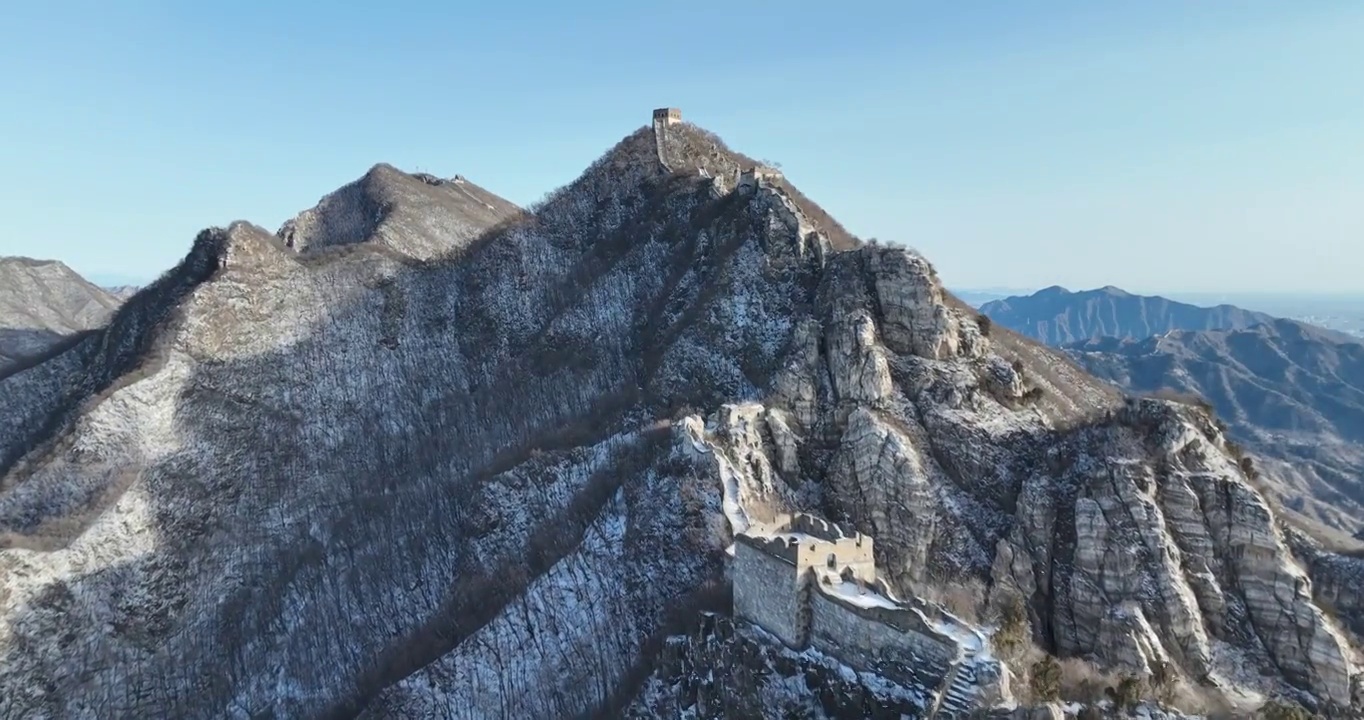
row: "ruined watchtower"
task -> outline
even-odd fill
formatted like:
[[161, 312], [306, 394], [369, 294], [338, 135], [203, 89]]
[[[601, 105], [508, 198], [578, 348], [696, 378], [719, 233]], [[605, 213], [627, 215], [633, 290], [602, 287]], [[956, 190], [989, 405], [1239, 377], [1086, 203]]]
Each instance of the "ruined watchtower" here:
[[872, 538], [858, 533], [847, 533], [836, 524], [804, 513], [780, 518], [769, 527], [755, 527], [735, 538], [735, 565], [734, 604], [735, 614], [768, 629], [791, 647], [800, 648], [808, 642], [808, 583], [814, 574], [843, 575], [867, 584], [876, 580]]
[[876, 577], [872, 538], [811, 515], [780, 515], [774, 523], [754, 523], [735, 536], [733, 572], [733, 609], [735, 617], [758, 626], [794, 651], [812, 649], [857, 671], [875, 673], [903, 687], [922, 690], [924, 717], [956, 719], [968, 716], [974, 708], [997, 704], [1008, 699], [1008, 678], [1000, 662], [992, 656], [984, 634], [940, 607], [917, 597], [901, 601], [885, 581]]
[[653, 121], [655, 124], [672, 125], [680, 123], [682, 119], [680, 108], [658, 108], [653, 111]]
[[751, 192], [761, 185], [775, 183], [784, 179], [781, 171], [775, 168], [761, 165], [757, 165], [740, 171], [737, 186], [741, 192]]

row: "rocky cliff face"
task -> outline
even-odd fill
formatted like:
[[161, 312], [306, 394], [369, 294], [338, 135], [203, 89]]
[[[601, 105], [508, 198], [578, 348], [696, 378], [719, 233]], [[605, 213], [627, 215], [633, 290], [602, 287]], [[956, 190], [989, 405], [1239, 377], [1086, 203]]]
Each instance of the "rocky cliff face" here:
[[[444, 202], [431, 181], [381, 167], [272, 235], [245, 224], [203, 233], [181, 265], [126, 303], [108, 327], [43, 363], [0, 380], [0, 714], [9, 717], [412, 717], [569, 717], [640, 712], [644, 689], [672, 686], [663, 648], [704, 609], [725, 611], [725, 551], [734, 530], [783, 510], [810, 509], [873, 535], [891, 583], [909, 592], [971, 576], [1026, 597], [1038, 644], [1125, 668], [1164, 657], [1190, 677], [1239, 684], [1231, 659], [1256, 665], [1266, 688], [1292, 687], [1317, 704], [1349, 702], [1354, 649], [1319, 604], [1262, 497], [1251, 487], [1208, 418], [1166, 403], [1130, 405], [1058, 354], [1008, 333], [980, 328], [974, 312], [944, 293], [929, 262], [903, 249], [861, 246], [784, 180], [741, 193], [730, 180], [749, 161], [687, 125], [634, 133], [528, 215], [499, 202]], [[372, 198], [394, 199], [376, 222]]]
[[1242, 329], [1273, 320], [1272, 316], [1227, 305], [1202, 307], [1174, 301], [1162, 297], [1135, 295], [1110, 286], [1093, 290], [1074, 292], [1058, 287], [1050, 287], [1026, 297], [1012, 297], [990, 301], [980, 305], [980, 310], [997, 323], [1046, 343], [1056, 345], [1099, 337], [1142, 338], [1177, 330]]
[[[1285, 535], [1263, 498], [1240, 477], [1219, 430], [1206, 419], [1155, 401], [1134, 401], [1116, 413], [1110, 426], [1082, 429], [1072, 452], [1048, 456], [1047, 463], [1063, 482], [1039, 478], [1036, 489], [1026, 482], [1019, 502], [1019, 521], [999, 547], [994, 574], [1019, 587], [1030, 598], [1046, 597], [1048, 602], [1031, 606], [1064, 654], [1104, 655], [1117, 665], [1143, 672], [1157, 663], [1173, 663], [1199, 678], [1223, 685], [1242, 682], [1226, 653], [1233, 650], [1259, 668], [1273, 666], [1294, 684], [1341, 705], [1350, 704], [1353, 649], [1339, 625], [1315, 604], [1307, 574], [1287, 549]], [[1099, 448], [1144, 448], [1147, 458], [1096, 462]]]
[[12, 372], [22, 359], [37, 356], [69, 336], [96, 328], [107, 321], [122, 299], [88, 282], [62, 263], [4, 256], [0, 261], [0, 376]]

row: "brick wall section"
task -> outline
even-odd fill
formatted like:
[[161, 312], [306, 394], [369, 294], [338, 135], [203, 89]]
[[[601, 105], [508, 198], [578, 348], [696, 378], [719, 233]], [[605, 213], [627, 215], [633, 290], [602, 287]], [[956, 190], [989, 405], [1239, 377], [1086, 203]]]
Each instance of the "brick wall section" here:
[[758, 625], [779, 638], [787, 645], [795, 649], [802, 649], [807, 641], [800, 629], [800, 607], [803, 594], [797, 586], [798, 576], [794, 561], [776, 556], [769, 551], [756, 547], [750, 538], [740, 536], [735, 539], [734, 577], [741, 581], [733, 583], [733, 602], [735, 615]]
[[815, 588], [809, 595], [811, 610], [810, 644], [816, 649], [839, 658], [858, 670], [878, 673], [898, 682], [935, 691], [940, 687], [950, 668], [958, 659], [960, 650], [956, 642], [931, 630], [913, 611], [860, 608], [838, 600]]
[[[851, 569], [854, 576], [866, 582], [874, 581], [876, 574], [871, 538], [861, 537], [862, 542], [858, 543], [851, 539], [844, 539], [836, 542], [820, 541], [807, 541], [799, 544], [797, 565], [801, 571], [809, 568], [840, 573], [846, 568]], [[829, 564], [832, 556], [833, 563]]]
[[[846, 568], [852, 569], [854, 577], [869, 584], [876, 579], [873, 538], [859, 533], [844, 531], [839, 525], [804, 513], [793, 516], [781, 514], [771, 526], [771, 531], [777, 534], [777, 540], [758, 537], [745, 538], [756, 547], [786, 557], [795, 564], [798, 574], [809, 568], [840, 573]], [[790, 542], [781, 538], [784, 533], [806, 535], [800, 542]], [[834, 561], [830, 565], [830, 555]]]

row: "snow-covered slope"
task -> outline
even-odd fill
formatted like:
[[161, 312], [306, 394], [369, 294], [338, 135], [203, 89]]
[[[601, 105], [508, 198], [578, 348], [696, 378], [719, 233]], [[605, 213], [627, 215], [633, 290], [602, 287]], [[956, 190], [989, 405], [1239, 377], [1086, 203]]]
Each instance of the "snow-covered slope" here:
[[1300, 687], [1312, 701], [1349, 703], [1353, 649], [1318, 605], [1267, 509], [1206, 419], [1171, 404], [1132, 405], [1052, 351], [998, 329], [986, 337], [972, 311], [944, 294], [928, 261], [903, 249], [862, 246], [785, 180], [740, 189], [734, 176], [751, 162], [689, 124], [638, 130], [527, 216], [496, 199], [448, 201], [455, 189], [381, 166], [272, 235], [244, 223], [202, 233], [182, 264], [128, 301], [106, 329], [0, 384], [0, 714], [6, 717], [570, 717], [619, 715], [648, 687], [669, 640], [706, 610], [727, 611], [725, 566], [734, 523], [809, 508], [877, 537], [877, 563], [897, 588], [912, 591], [972, 577], [1026, 597], [1039, 645], [1125, 667], [1140, 661], [1132, 650], [1159, 648], [1192, 677], [1224, 680], [1210, 646], [1228, 642], [1267, 672], [1266, 684]]

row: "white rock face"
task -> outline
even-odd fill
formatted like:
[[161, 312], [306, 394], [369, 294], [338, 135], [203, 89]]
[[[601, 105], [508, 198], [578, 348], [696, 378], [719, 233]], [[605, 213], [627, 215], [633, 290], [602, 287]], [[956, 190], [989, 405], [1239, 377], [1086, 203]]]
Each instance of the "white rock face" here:
[[876, 294], [885, 318], [885, 341], [887, 346], [899, 353], [940, 360], [955, 356], [958, 352], [957, 329], [958, 320], [943, 302], [943, 291], [927, 261], [916, 255], [900, 252], [872, 253], [869, 258], [870, 271], [875, 279]]
[[830, 357], [829, 369], [837, 396], [841, 400], [874, 405], [889, 398], [892, 391], [892, 384], [889, 367], [884, 353], [878, 343], [875, 322], [867, 311], [860, 311], [838, 325], [827, 339]]
[[[1071, 469], [1058, 478], [1037, 477], [1036, 501], [1019, 503], [1028, 516], [999, 547], [994, 576], [1029, 595], [1048, 594], [1050, 619], [1058, 647], [1068, 653], [1099, 656], [1120, 667], [1139, 669], [1167, 656], [1196, 677], [1208, 676], [1222, 680], [1232, 672], [1213, 663], [1212, 639], [1231, 640], [1323, 700], [1349, 705], [1352, 648], [1312, 600], [1308, 580], [1294, 561], [1264, 500], [1248, 485], [1233, 462], [1204, 435], [1198, 419], [1184, 418], [1171, 406], [1143, 400], [1120, 413], [1120, 427], [1084, 439], [1109, 453], [1122, 447], [1130, 430], [1140, 430], [1146, 442], [1156, 441], [1157, 454], [1145, 463], [1101, 464], [1083, 455], [1068, 463]], [[1056, 542], [1067, 534], [1061, 521], [1073, 516], [1074, 544]], [[1032, 552], [1034, 563], [1023, 561], [1030, 547], [1046, 549]], [[1038, 575], [1037, 567], [1048, 568], [1048, 576]]]
[[1123, 673], [1140, 677], [1152, 676], [1171, 661], [1156, 633], [1139, 605], [1129, 603], [1123, 606], [1112, 609], [1104, 615], [1100, 622], [1098, 644], [1109, 649], [1107, 654], [1113, 667]]
[[922, 456], [912, 434], [922, 441], [926, 437], [922, 428], [899, 427], [875, 411], [860, 407], [850, 415], [830, 477], [830, 489], [841, 510], [848, 515], [863, 518], [869, 523], [873, 536], [900, 546], [907, 562], [895, 569], [908, 571], [911, 576], [921, 575], [928, 566], [928, 552], [938, 531], [937, 520], [940, 513], [929, 468], [934, 460]]
[[1027, 597], [1038, 641], [1051, 650], [1133, 669], [1166, 659], [1191, 678], [1225, 681], [1209, 647], [1222, 642], [1253, 658], [1271, 681], [1337, 704], [1349, 702], [1353, 649], [1318, 606], [1273, 514], [1202, 419], [1161, 403], [1128, 406], [1052, 352], [1009, 336], [985, 337], [971, 312], [945, 295], [926, 260], [900, 248], [831, 249], [842, 231], [788, 184], [740, 195], [710, 181], [748, 162], [688, 125], [636, 132], [527, 217], [441, 200], [461, 189], [381, 168], [272, 236], [246, 224], [201, 234], [181, 266], [131, 299], [108, 327], [49, 360], [0, 382], [0, 717], [611, 717], [630, 704], [630, 680], [650, 673], [667, 640], [706, 610], [725, 610], [726, 551], [734, 528], [774, 512], [811, 509], [876, 536], [877, 564], [899, 589], [976, 578]]

